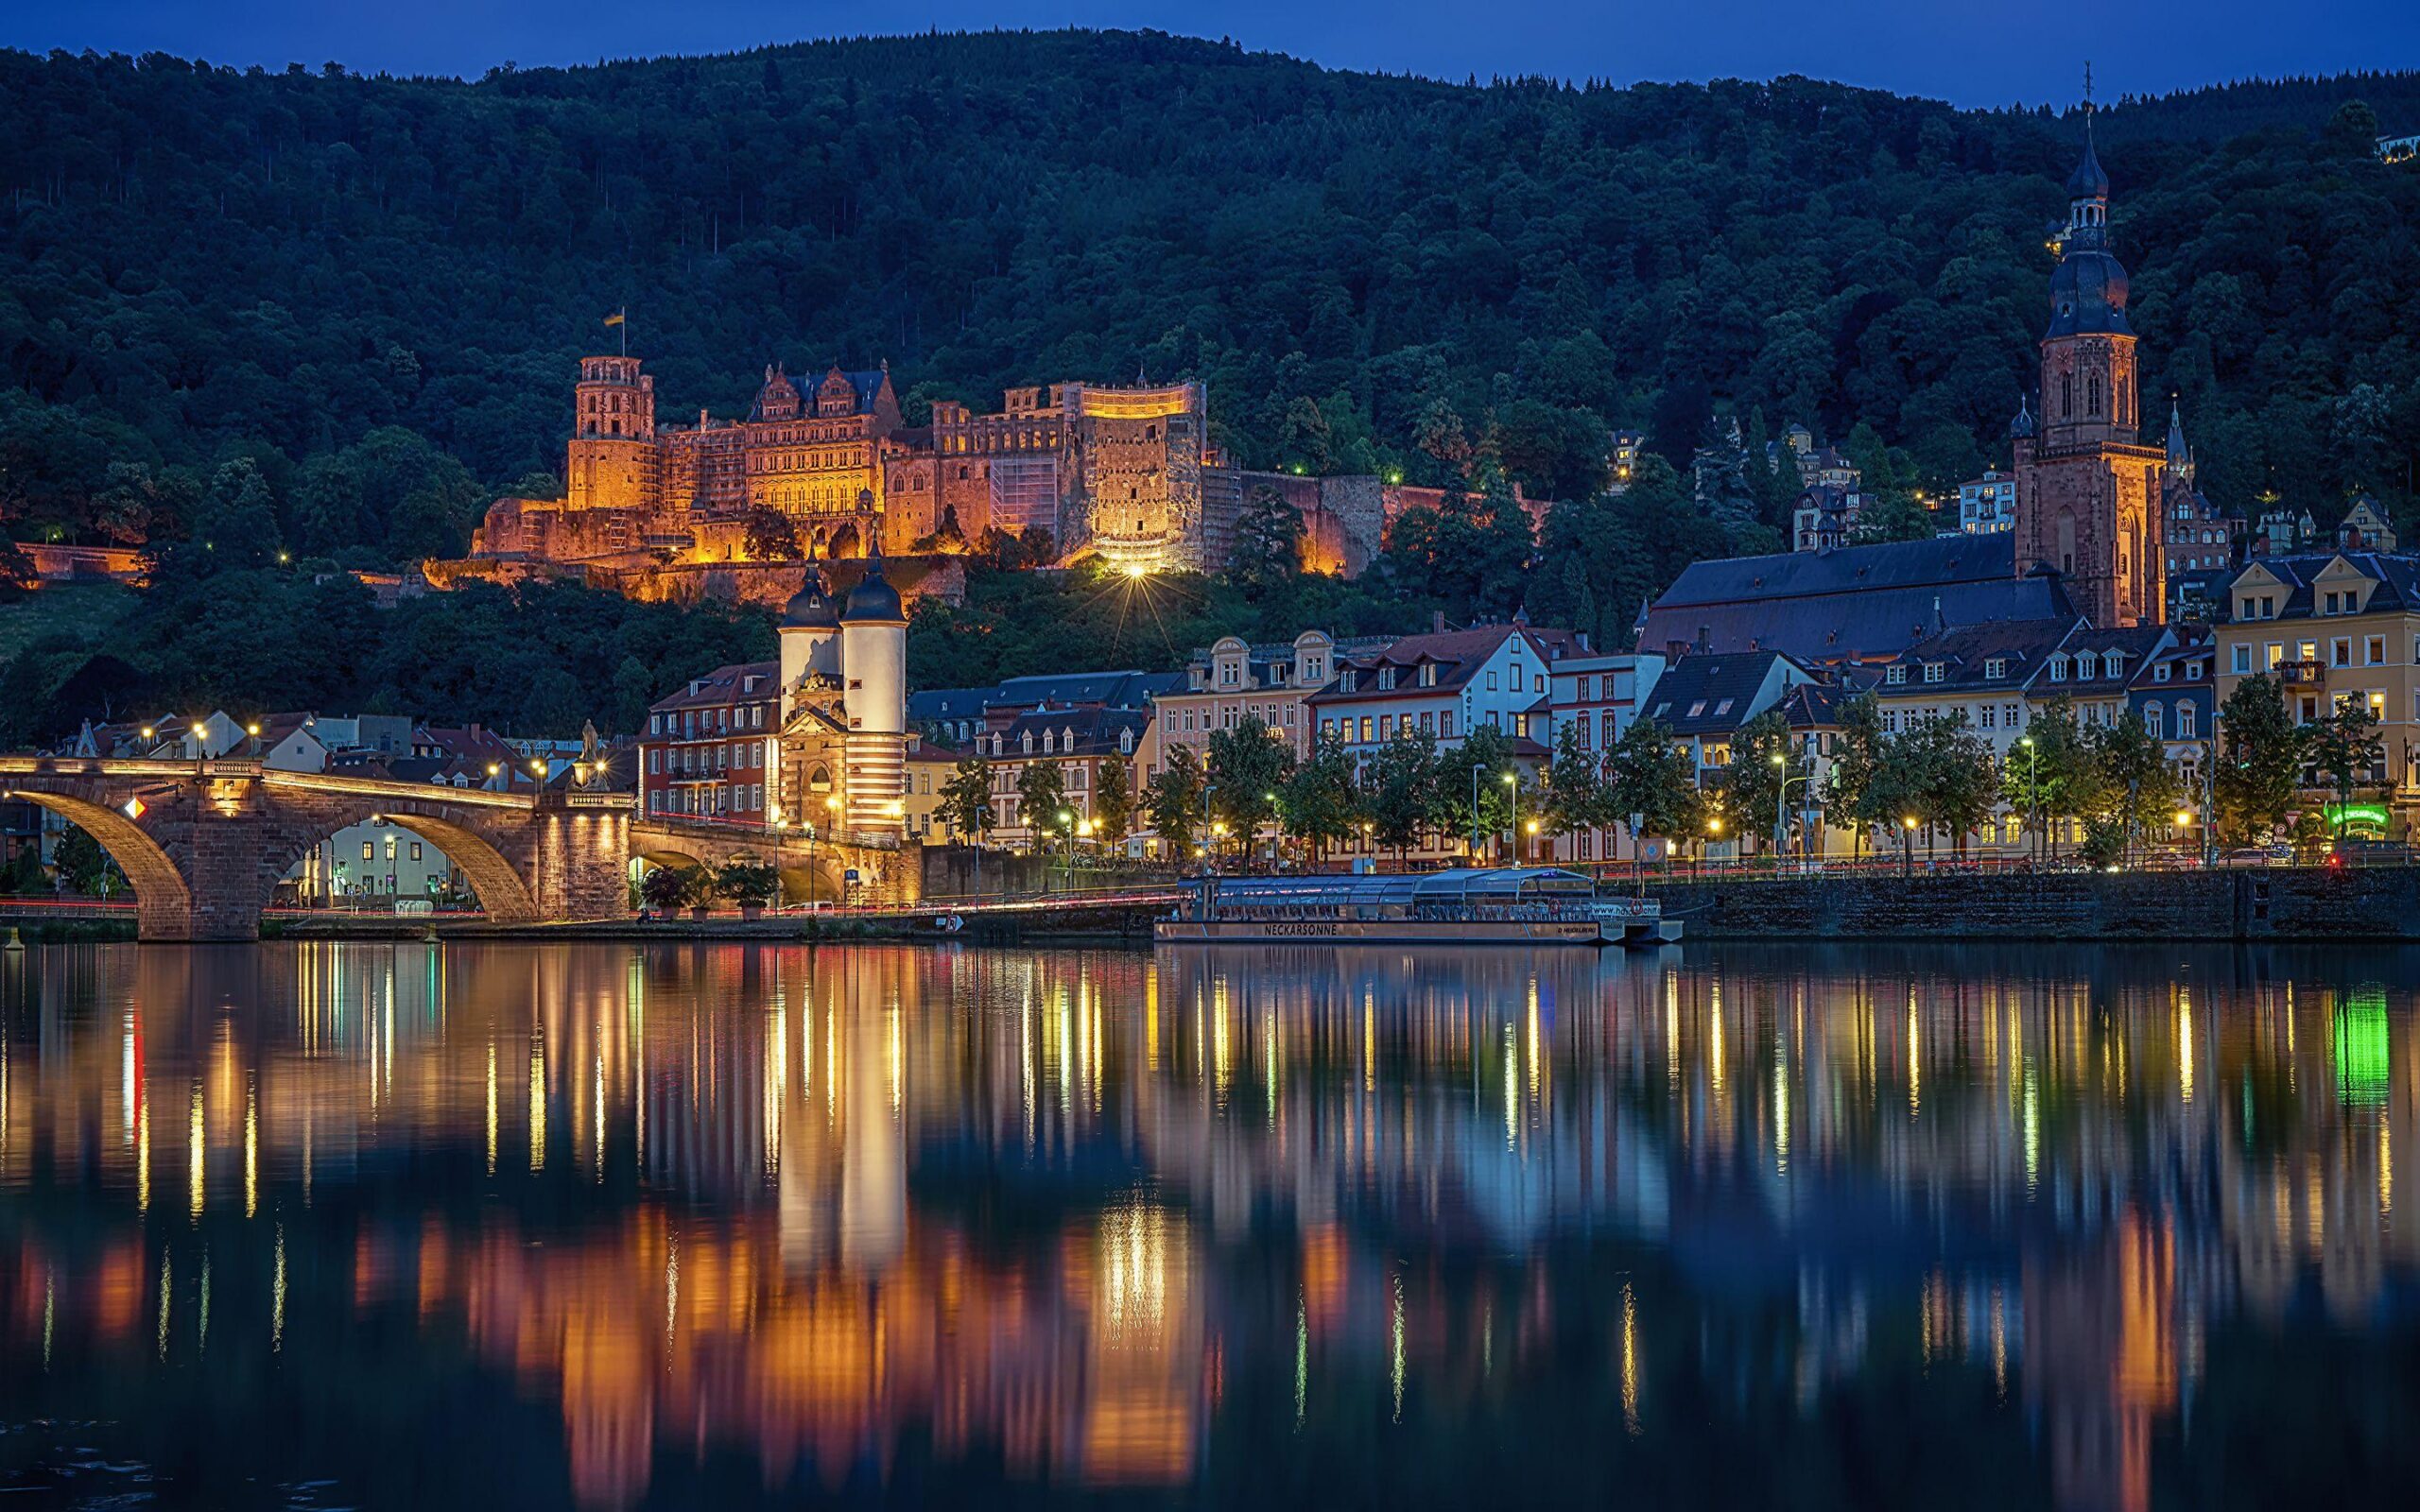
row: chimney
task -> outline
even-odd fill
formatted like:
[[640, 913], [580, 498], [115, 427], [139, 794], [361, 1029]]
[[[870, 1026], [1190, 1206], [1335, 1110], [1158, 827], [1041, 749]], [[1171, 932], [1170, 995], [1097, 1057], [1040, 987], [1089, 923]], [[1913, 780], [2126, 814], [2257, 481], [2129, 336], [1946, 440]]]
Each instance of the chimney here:
[[1446, 622], [1442, 610], [1432, 610], [1432, 618], [1431, 634], [1442, 634], [1445, 632], [1446, 627]]
[[1710, 627], [1702, 625], [1698, 627], [1695, 647], [1698, 651], [1710, 651]]

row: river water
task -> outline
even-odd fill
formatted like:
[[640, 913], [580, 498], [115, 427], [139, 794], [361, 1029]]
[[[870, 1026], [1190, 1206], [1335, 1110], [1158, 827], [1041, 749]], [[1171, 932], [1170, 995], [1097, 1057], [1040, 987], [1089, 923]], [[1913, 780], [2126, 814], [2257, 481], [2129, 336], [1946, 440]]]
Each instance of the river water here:
[[1194, 1505], [2410, 1505], [2420, 1492], [2418, 954], [2195, 949], [1699, 947], [1650, 954], [1265, 948], [1018, 953], [946, 948], [319, 943], [236, 948], [55, 947], [0, 958], [0, 1501], [11, 1505], [576, 1508], [1176, 1501]]

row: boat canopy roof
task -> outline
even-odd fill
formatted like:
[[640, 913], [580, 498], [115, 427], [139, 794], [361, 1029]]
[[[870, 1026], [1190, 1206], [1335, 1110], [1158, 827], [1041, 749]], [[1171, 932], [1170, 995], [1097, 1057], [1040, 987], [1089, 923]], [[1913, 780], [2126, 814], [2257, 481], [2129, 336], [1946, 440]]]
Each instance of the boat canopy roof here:
[[1424, 873], [1279, 875], [1193, 879], [1189, 886], [1216, 880], [1219, 904], [1246, 907], [1388, 905], [1506, 902], [1550, 897], [1592, 896], [1596, 886], [1588, 876], [1561, 868], [1457, 868]]

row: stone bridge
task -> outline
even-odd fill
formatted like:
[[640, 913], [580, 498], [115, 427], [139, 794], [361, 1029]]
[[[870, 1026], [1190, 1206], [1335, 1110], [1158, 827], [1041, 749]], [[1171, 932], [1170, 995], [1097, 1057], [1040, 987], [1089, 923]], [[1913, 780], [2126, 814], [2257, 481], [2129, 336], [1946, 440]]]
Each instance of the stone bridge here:
[[625, 915], [631, 801], [628, 794], [554, 791], [536, 796], [270, 768], [257, 762], [0, 757], [0, 794], [35, 803], [86, 830], [116, 862], [134, 888], [142, 940], [238, 940], [257, 938], [260, 919], [278, 884], [314, 846], [343, 828], [380, 817], [434, 844], [466, 875], [491, 920], [505, 923], [605, 919]]
[[633, 816], [628, 827], [630, 855], [654, 866], [718, 868], [735, 859], [748, 858], [769, 862], [781, 871], [786, 901], [911, 903], [917, 900], [921, 879], [912, 852], [904, 852], [894, 838], [849, 833], [812, 836], [789, 830], [769, 830], [672, 816]]

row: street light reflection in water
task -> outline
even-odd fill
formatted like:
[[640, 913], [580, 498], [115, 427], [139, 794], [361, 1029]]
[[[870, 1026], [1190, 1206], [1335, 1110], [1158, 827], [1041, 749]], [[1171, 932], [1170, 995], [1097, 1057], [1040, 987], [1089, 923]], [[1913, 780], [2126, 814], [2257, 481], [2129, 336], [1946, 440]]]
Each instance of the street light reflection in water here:
[[2411, 956], [2284, 951], [1700, 947], [1653, 954], [1246, 948], [1150, 953], [593, 944], [41, 948], [0, 963], [0, 1484], [73, 1506], [148, 1494], [198, 1503], [614, 1507], [1079, 1499], [1119, 1488], [1212, 1503], [1934, 1504], [1995, 1499], [2081, 1509], [2204, 1499], [2412, 1498], [2420, 1458], [2387, 1424], [2409, 1415], [2420, 1230], [2393, 1223], [2420, 1111]]

